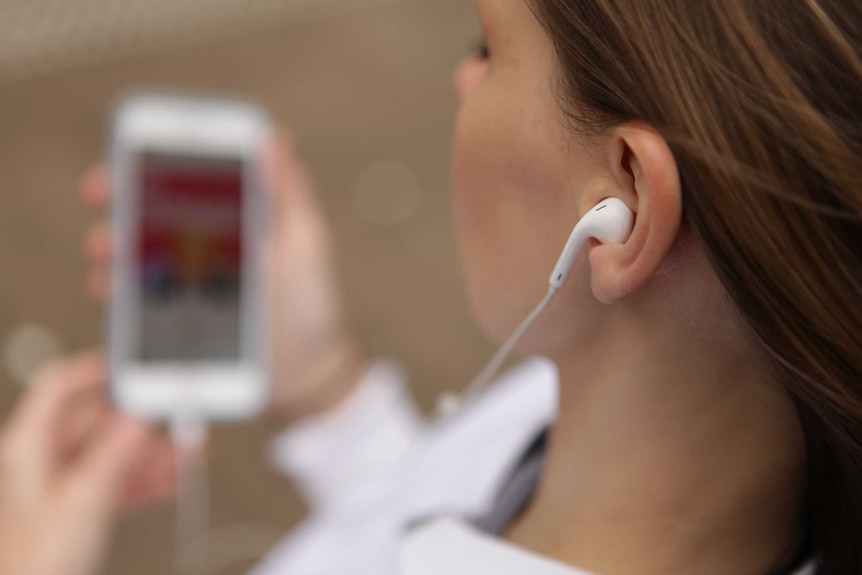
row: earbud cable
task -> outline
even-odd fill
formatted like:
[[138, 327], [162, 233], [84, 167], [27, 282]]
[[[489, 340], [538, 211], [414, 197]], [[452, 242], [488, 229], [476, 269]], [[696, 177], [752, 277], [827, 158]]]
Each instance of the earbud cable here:
[[510, 337], [499, 349], [491, 360], [477, 377], [471, 382], [462, 395], [459, 409], [471, 403], [488, 387], [497, 373], [513, 351], [516, 346], [532, 325], [548, 307], [560, 288], [551, 286], [543, 300], [521, 324]]

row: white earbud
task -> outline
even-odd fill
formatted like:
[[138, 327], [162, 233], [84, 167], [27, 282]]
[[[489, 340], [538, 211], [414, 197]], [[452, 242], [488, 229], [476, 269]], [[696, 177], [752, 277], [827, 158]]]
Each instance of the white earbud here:
[[634, 221], [634, 213], [620, 200], [616, 198], [607, 198], [601, 202], [580, 220], [571, 234], [550, 278], [550, 285], [554, 288], [560, 289], [567, 279], [573, 266], [586, 242], [592, 237], [603, 243], [622, 243], [626, 241], [631, 233]]
[[532, 324], [547, 308], [570, 274], [573, 266], [586, 242], [593, 237], [604, 243], [624, 243], [632, 232], [635, 215], [620, 199], [608, 197], [597, 205], [579, 221], [569, 238], [550, 279], [550, 287], [544, 299], [538, 306], [522, 323], [498, 351], [486, 367], [467, 388], [461, 399], [448, 397], [438, 406], [443, 416], [460, 412], [463, 407], [473, 401], [490, 383], [504, 362]]

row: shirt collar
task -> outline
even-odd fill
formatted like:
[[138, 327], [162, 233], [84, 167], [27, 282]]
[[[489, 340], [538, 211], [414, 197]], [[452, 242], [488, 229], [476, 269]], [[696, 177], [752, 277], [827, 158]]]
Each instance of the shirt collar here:
[[[408, 534], [401, 548], [399, 573], [406, 575], [474, 575], [478, 573], [492, 573], [496, 575], [595, 575], [529, 552], [500, 539], [482, 533], [472, 525], [454, 518], [442, 518], [417, 528]], [[816, 575], [817, 563], [812, 561], [796, 572], [795, 575]]]
[[591, 575], [585, 572], [528, 552], [512, 545], [503, 540], [483, 534], [474, 527], [462, 521], [452, 518], [445, 518], [423, 525], [410, 533], [403, 544], [400, 557], [401, 567], [400, 573], [404, 575], [472, 575], [478, 573], [493, 573], [497, 575]]

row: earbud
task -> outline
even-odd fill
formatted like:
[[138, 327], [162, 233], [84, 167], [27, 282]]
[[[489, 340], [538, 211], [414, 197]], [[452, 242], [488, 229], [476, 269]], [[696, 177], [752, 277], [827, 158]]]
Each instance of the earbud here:
[[560, 289], [567, 279], [575, 262], [584, 246], [590, 238], [594, 238], [603, 243], [624, 243], [629, 237], [633, 228], [634, 218], [634, 213], [620, 200], [616, 198], [607, 198], [596, 206], [579, 221], [569, 238], [550, 279], [551, 288]]
[[567, 279], [576, 260], [583, 247], [590, 238], [595, 238], [604, 243], [624, 243], [632, 232], [635, 216], [621, 200], [614, 198], [607, 198], [596, 206], [578, 222], [569, 239], [550, 279], [550, 287], [544, 299], [500, 348], [490, 362], [468, 387], [461, 400], [448, 401], [445, 406], [441, 404], [441, 412], [445, 414], [458, 413], [468, 404], [475, 400], [488, 385], [523, 336], [540, 315], [544, 312]]

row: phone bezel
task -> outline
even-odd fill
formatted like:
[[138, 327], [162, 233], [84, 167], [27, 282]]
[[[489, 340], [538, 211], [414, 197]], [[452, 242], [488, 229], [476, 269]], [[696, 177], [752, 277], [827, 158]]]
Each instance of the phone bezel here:
[[[112, 124], [111, 150], [112, 184], [111, 222], [114, 240], [108, 332], [111, 393], [114, 402], [122, 411], [150, 420], [164, 421], [182, 417], [195, 417], [210, 420], [238, 420], [252, 417], [264, 410], [269, 386], [269, 343], [266, 307], [269, 300], [265, 278], [264, 241], [268, 228], [267, 194], [263, 183], [262, 160], [265, 143], [271, 132], [269, 120], [260, 108], [246, 102], [218, 98], [150, 93], [129, 96], [117, 107]], [[139, 331], [136, 311], [139, 307], [138, 272], [130, 250], [134, 250], [137, 233], [137, 193], [135, 161], [146, 152], [241, 160], [243, 176], [243, 258], [240, 323], [240, 353], [237, 361], [179, 362], [139, 362], [134, 359], [135, 336]]]

